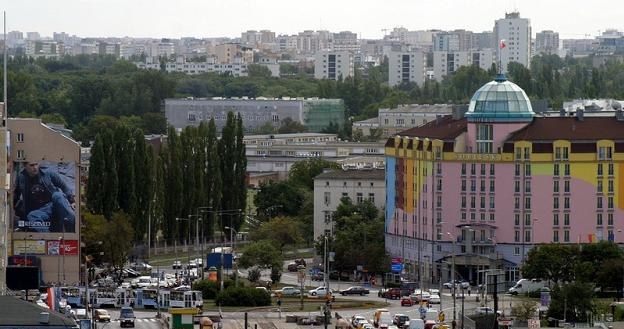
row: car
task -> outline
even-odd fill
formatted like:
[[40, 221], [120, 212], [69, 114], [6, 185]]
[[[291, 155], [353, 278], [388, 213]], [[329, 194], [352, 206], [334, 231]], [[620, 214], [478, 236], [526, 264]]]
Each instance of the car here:
[[182, 269], [182, 265], [181, 261], [175, 260], [177, 261], [174, 261], [172, 265], [172, 269]]
[[367, 321], [365, 317], [360, 315], [354, 315], [353, 317], [352, 315], [351, 323], [354, 328], [356, 328], [358, 327], [360, 322], [365, 321]]
[[327, 287], [321, 286], [316, 288], [315, 289], [309, 290], [308, 294], [311, 296], [325, 297], [325, 296], [329, 294], [331, 295], [331, 291], [328, 291]]
[[[475, 309], [475, 314], [481, 314], [479, 315], [486, 314], [494, 314], [494, 309], [490, 307], [479, 307]], [[500, 316], [502, 313], [499, 309], [496, 313]]]
[[421, 291], [420, 289], [416, 289], [410, 296], [410, 298], [416, 302], [425, 302], [429, 300], [431, 295], [430, 294], [429, 292], [425, 291]]
[[411, 298], [407, 297], [403, 297], [401, 300], [401, 306], [413, 306], [415, 303]]
[[124, 281], [124, 283], [123, 281], [119, 287], [125, 289], [130, 289], [131, 287], [131, 283], [126, 281]]
[[364, 323], [361, 327], [363, 328], [361, 329], [374, 329], [374, 326], [371, 324], [367, 322], [368, 323]]
[[324, 273], [322, 272], [317, 272], [315, 273], [310, 275], [311, 280], [314, 281], [323, 281], [324, 279]]
[[278, 296], [299, 296], [301, 293], [300, 289], [299, 289], [295, 287], [291, 287], [287, 286], [288, 287], [283, 287], [283, 288], [276, 291], [275, 290], [275, 295]]
[[430, 290], [429, 288], [429, 293], [432, 295], [439, 295], [439, 291], [440, 293], [439, 289], [431, 288]]
[[343, 296], [350, 295], [359, 295], [361, 296], [365, 294], [369, 294], [370, 291], [367, 289], [363, 287], [359, 286], [352, 286], [338, 292]]
[[432, 294], [431, 296], [430, 294], [429, 303], [432, 304], [440, 304], [441, 302], [440, 296], [436, 294]]
[[393, 318], [393, 324], [399, 327], [402, 327], [406, 322], [410, 320], [408, 316], [404, 314], [395, 314]]
[[132, 308], [130, 307], [122, 307], [120, 311], [120, 317], [119, 319], [120, 323], [120, 327], [126, 327], [126, 326], [134, 328], [135, 326], [135, 321], [136, 317], [135, 316]]
[[287, 268], [289, 272], [294, 272], [298, 271], [298, 265], [296, 263], [292, 262], [287, 265]]
[[391, 288], [384, 291], [383, 292], [381, 297], [383, 298], [392, 299], [397, 299], [401, 298], [401, 290], [398, 288]]
[[94, 321], [103, 322], [110, 322], [111, 320], [110, 314], [109, 314], [107, 310], [101, 309], [97, 309], [94, 311], [94, 315], [93, 319]]
[[447, 282], [443, 284], [444, 288], [450, 289], [454, 288], [453, 287], [454, 282], [457, 286], [457, 288], [467, 289], [470, 285], [469, 282], [461, 280], [453, 280], [449, 282]]
[[138, 262], [136, 263], [132, 263], [130, 267], [134, 270], [137, 271], [151, 271], [153, 267], [150, 265], [144, 262]]

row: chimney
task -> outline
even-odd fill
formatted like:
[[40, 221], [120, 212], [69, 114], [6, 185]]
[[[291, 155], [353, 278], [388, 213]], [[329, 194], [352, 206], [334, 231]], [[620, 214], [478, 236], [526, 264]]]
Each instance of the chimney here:
[[576, 114], [577, 120], [579, 121], [583, 121], [584, 119], [584, 110], [582, 109], [577, 109]]

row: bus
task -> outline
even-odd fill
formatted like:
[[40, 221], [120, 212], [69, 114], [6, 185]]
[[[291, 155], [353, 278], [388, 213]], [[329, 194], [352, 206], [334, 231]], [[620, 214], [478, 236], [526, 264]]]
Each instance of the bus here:
[[135, 292], [135, 308], [146, 308], [154, 309], [158, 307], [159, 298], [158, 297], [158, 289], [136, 289]]
[[84, 292], [84, 288], [72, 287], [60, 287], [60, 298], [65, 299], [67, 304], [74, 308], [81, 308], [85, 306], [83, 302]]
[[89, 296], [90, 302], [93, 307], [104, 308], [104, 307], [117, 308], [125, 306], [131, 306], [134, 302], [133, 294], [131, 290], [123, 288], [98, 288], [93, 292], [90, 291]]
[[201, 291], [191, 290], [184, 291], [180, 291], [172, 290], [169, 296], [170, 300], [169, 300], [171, 308], [191, 308], [193, 307], [202, 309], [203, 305], [203, 300]]

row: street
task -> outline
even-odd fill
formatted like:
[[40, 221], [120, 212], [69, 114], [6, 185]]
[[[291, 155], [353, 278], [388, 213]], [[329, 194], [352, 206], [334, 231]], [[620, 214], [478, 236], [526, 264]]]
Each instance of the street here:
[[[151, 311], [139, 310], [135, 309], [134, 312], [136, 317], [135, 324], [135, 329], [163, 329], [163, 322], [156, 318], [156, 311]], [[119, 309], [107, 309], [111, 317], [111, 322], [97, 322], [97, 329], [105, 329], [120, 328], [119, 315]]]

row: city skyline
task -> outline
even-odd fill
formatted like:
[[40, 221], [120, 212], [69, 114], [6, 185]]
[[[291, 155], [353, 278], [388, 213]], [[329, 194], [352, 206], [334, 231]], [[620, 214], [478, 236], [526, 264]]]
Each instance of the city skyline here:
[[[365, 39], [379, 39], [396, 27], [404, 27], [410, 30], [438, 29], [443, 30], [464, 29], [476, 32], [492, 30], [495, 20], [504, 17], [506, 12], [519, 11], [522, 18], [530, 18], [533, 33], [545, 30], [553, 30], [560, 33], [561, 38], [590, 38], [609, 28], [623, 29], [617, 15], [624, 5], [605, 0], [594, 1], [590, 7], [579, 1], [570, 2], [561, 0], [545, 1], [529, 0], [521, 2], [509, 0], [503, 1], [487, 0], [478, 2], [477, 8], [474, 1], [464, 0], [425, 1], [408, 3], [398, 0], [387, 1], [384, 7], [370, 1], [353, 1], [331, 2], [327, 0], [320, 0], [305, 7], [291, 8], [293, 4], [284, 0], [274, 0], [259, 2], [248, 0], [216, 0], [209, 4], [186, 0], [178, 1], [173, 9], [171, 4], [161, 0], [128, 2], [120, 0], [63, 0], [59, 2], [27, 0], [4, 4], [7, 15], [7, 31], [38, 32], [44, 37], [52, 36], [52, 32], [64, 32], [84, 37], [151, 37], [155, 38], [206, 37], [240, 37], [241, 31], [266, 29], [281, 34], [295, 34], [304, 30], [352, 31]], [[159, 17], [168, 13], [174, 13], [167, 17]], [[584, 24], [578, 24], [580, 18]]]

